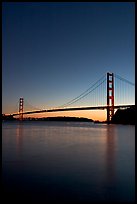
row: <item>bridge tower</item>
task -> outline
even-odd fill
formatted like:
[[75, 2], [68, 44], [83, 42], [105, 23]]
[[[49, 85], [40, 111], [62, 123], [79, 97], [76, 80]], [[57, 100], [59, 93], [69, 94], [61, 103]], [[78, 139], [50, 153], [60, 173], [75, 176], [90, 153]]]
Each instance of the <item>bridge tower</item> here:
[[23, 111], [24, 99], [22, 98], [20, 98], [19, 103], [19, 120], [22, 121], [23, 119]]
[[107, 123], [109, 124], [114, 114], [114, 74], [112, 73], [107, 73]]

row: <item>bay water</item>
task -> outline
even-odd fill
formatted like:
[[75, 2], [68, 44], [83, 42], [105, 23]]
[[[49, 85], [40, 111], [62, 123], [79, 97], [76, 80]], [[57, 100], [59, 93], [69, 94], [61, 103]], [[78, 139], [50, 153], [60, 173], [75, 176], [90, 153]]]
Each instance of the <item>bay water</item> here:
[[2, 124], [2, 171], [3, 193], [5, 201], [10, 198], [11, 202], [16, 200], [19, 204], [21, 200], [28, 201], [32, 201], [33, 203], [68, 202], [81, 202], [83, 203], [95, 201], [103, 201], [107, 202], [118, 201], [135, 201], [135, 126], [131, 125], [118, 125], [96, 124], [89, 122], [63, 122], [29, 121], [25, 121], [21, 122], [17, 121], [10, 122], [4, 121]]

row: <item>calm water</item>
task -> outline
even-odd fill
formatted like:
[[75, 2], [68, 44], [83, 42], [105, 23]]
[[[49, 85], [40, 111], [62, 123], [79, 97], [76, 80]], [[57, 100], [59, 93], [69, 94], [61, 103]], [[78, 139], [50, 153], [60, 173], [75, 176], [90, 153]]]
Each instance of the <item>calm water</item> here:
[[45, 203], [51, 201], [61, 202], [70, 201], [80, 201], [84, 203], [94, 201], [134, 201], [135, 197], [135, 127], [131, 125], [111, 125], [76, 122], [40, 122], [24, 122], [20, 123], [16, 122], [3, 122], [2, 127], [2, 149], [3, 181], [4, 199], [9, 198], [19, 203], [24, 199], [39, 203]]

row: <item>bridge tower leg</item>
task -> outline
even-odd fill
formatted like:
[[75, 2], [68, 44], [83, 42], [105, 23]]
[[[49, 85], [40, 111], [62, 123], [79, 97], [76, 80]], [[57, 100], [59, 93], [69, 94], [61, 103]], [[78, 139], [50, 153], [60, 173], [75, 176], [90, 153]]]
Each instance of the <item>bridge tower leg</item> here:
[[23, 111], [24, 99], [22, 98], [20, 98], [19, 103], [19, 120], [22, 121], [23, 119]]
[[112, 73], [107, 73], [107, 123], [109, 124], [114, 114], [114, 74]]

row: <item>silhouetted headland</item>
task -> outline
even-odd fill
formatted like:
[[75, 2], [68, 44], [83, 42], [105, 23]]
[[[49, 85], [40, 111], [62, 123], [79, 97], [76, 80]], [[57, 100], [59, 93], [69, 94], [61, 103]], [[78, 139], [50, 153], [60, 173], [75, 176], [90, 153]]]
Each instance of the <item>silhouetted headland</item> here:
[[112, 118], [111, 123], [116, 124], [133, 124], [134, 126], [135, 122], [135, 106], [130, 108], [125, 109], [121, 110], [123, 109], [118, 109]]
[[81, 122], [93, 122], [93, 120], [91, 119], [80, 117], [81, 118], [77, 117], [49, 117], [45, 118], [37, 118], [37, 120], [44, 121], [73, 121], [76, 122], [74, 121], [78, 122], [76, 121]]
[[10, 121], [14, 121], [18, 120], [11, 115], [8, 115], [2, 114], [2, 120], [6, 121], [4, 120]]
[[[91, 119], [86, 118], [82, 117], [49, 117], [35, 118], [27, 117], [29, 118], [25, 118], [22, 120], [27, 121], [71, 121], [76, 122], [74, 121], [79, 122], [93, 122], [93, 120]], [[8, 116], [2, 115], [2, 120], [8, 120], [12, 121], [17, 120], [19, 119], [12, 117], [14, 116]]]

